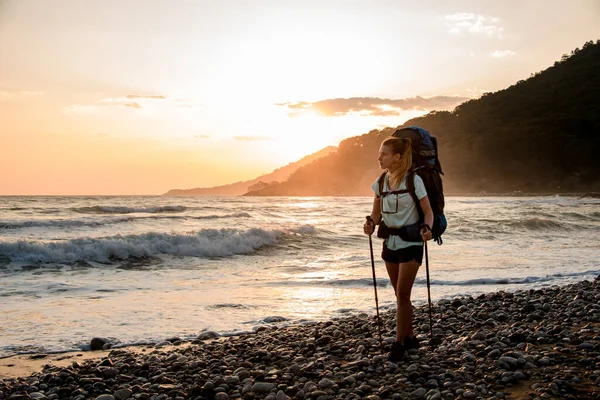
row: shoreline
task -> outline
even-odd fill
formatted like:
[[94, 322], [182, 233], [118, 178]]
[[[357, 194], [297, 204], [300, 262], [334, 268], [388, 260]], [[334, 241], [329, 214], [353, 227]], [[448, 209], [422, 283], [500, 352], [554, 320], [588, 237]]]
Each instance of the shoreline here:
[[116, 347], [104, 350], [90, 350], [66, 351], [50, 353], [38, 353], [16, 354], [0, 358], [0, 381], [8, 379], [25, 378], [31, 375], [42, 371], [46, 365], [52, 365], [62, 368], [66, 368], [74, 362], [82, 362], [107, 358], [112, 351], [125, 351], [135, 353], [143, 353], [152, 351], [159, 348], [165, 351], [171, 351], [176, 348], [180, 348], [191, 344], [188, 342], [181, 342], [181, 345], [163, 345], [157, 348], [155, 344], [147, 344], [131, 345], [120, 347]]
[[[448, 197], [533, 197], [556, 196], [590, 198], [600, 198], [600, 192], [594, 191], [572, 192], [524, 192], [516, 190], [507, 192], [488, 192], [484, 191], [476, 192], [448, 192], [443, 194]], [[93, 195], [28, 195], [8, 194], [0, 195], [0, 198], [33, 197], [70, 197], [74, 198], [103, 197], [111, 198], [122, 197], [171, 197], [175, 198], [180, 197], [244, 197], [245, 194], [238, 195], [216, 194], [207, 195], [203, 194], [165, 194], [116, 195], [100, 195], [102, 194]], [[354, 194], [355, 195], [271, 195], [266, 196], [256, 195], [252, 197], [372, 197], [371, 193], [367, 195]]]
[[[108, 350], [54, 354], [34, 360], [31, 355], [17, 355], [0, 360], [2, 367], [30, 375], [17, 378], [0, 378], [0, 400], [49, 399], [70, 398], [74, 400], [96, 399], [105, 394], [100, 400], [145, 400], [174, 398], [255, 399], [284, 400], [288, 398], [325, 400], [339, 398], [399, 399], [510, 398], [599, 398], [600, 391], [600, 276], [593, 281], [582, 281], [574, 284], [512, 292], [500, 291], [473, 296], [460, 296], [435, 302], [433, 313], [433, 348], [429, 347], [430, 335], [427, 305], [415, 307], [415, 332], [423, 344], [419, 350], [410, 350], [404, 361], [391, 363], [381, 354], [374, 315], [361, 314], [303, 325], [266, 327], [253, 334], [205, 339], [164, 347], [133, 346]], [[394, 316], [391, 310], [381, 314], [386, 348], [393, 340]]]

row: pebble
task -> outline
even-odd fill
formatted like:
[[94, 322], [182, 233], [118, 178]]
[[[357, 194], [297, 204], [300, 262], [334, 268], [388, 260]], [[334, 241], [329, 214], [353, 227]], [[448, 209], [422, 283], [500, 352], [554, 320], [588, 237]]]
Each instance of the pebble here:
[[215, 339], [221, 336], [218, 332], [212, 331], [201, 332], [197, 337], [197, 340], [204, 340]]
[[272, 389], [276, 388], [274, 383], [264, 382], [258, 382], [253, 385], [252, 386], [251, 391], [255, 393], [269, 393]]
[[133, 394], [132, 390], [128, 389], [119, 389], [114, 392], [113, 395], [114, 396], [116, 400], [125, 400], [129, 399], [132, 395]]
[[95, 337], [97, 338], [92, 338], [90, 342], [90, 347], [92, 351], [98, 350], [102, 350], [104, 345], [107, 343], [107, 340], [103, 338], [99, 338]]

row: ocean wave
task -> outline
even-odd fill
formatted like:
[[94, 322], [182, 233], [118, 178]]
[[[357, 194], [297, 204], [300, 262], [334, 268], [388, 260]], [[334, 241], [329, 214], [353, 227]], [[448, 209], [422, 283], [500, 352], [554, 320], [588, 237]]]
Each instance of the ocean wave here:
[[187, 206], [170, 206], [148, 207], [136, 207], [114, 206], [92, 206], [88, 207], [79, 207], [71, 209], [76, 212], [88, 214], [119, 214], [142, 213], [151, 213], [174, 212], [181, 212], [186, 210]]
[[[430, 285], [470, 286], [477, 285], [510, 285], [529, 284], [554, 281], [560, 278], [590, 276], [595, 277], [600, 274], [600, 270], [590, 270], [590, 271], [567, 273], [561, 273], [542, 276], [513, 277], [499, 278], [478, 278], [458, 281], [436, 280], [430, 280]], [[422, 285], [426, 284], [426, 278], [417, 278], [414, 283]]]
[[[565, 218], [555, 219], [535, 217], [530, 218], [514, 219], [492, 219], [488, 218], [480, 219], [462, 218], [455, 221], [454, 224], [450, 225], [449, 230], [458, 233], [475, 233], [480, 236], [482, 232], [490, 234], [514, 234], [515, 230], [524, 231], [533, 231], [537, 232], [552, 231], [558, 232], [565, 231], [572, 231], [574, 228], [573, 221]], [[592, 226], [583, 226], [582, 229], [595, 228]]]
[[211, 219], [232, 218], [250, 218], [252, 217], [249, 213], [245, 212], [240, 212], [242, 213], [237, 213], [221, 215], [211, 215], [192, 217], [190, 218], [197, 219], [202, 219], [200, 220], [207, 219]]
[[135, 216], [105, 219], [46, 219], [16, 220], [10, 220], [0, 221], [0, 229], [10, 230], [11, 229], [20, 229], [34, 227], [58, 227], [62, 228], [77, 227], [93, 227], [146, 220], [169, 219], [194, 219], [203, 220], [233, 218], [249, 218], [252, 216], [248, 213], [238, 213], [218, 215], [217, 214], [192, 217], [177, 215], [163, 215], [141, 216]]
[[[372, 278], [361, 278], [335, 279], [310, 277], [305, 279], [281, 281], [268, 282], [268, 286], [332, 286], [355, 287], [366, 287], [373, 286], [373, 282]], [[391, 282], [386, 278], [377, 278], [376, 281], [378, 287], [385, 287]]]
[[[373, 278], [358, 278], [356, 279], [329, 279], [322, 282], [323, 284], [335, 286], [360, 287], [373, 286]], [[377, 286], [382, 287], [386, 287], [389, 283], [389, 279], [385, 278], [376, 279]]]
[[561, 219], [569, 221], [569, 220], [590, 221], [598, 221], [600, 218], [600, 213], [597, 213], [593, 212], [588, 215], [589, 214], [585, 214], [578, 212], [562, 212], [561, 214], [560, 212]]
[[232, 303], [220, 303], [222, 304], [217, 304], [209, 305], [205, 307], [208, 310], [231, 309], [244, 309], [255, 308], [252, 306], [242, 304]]
[[535, 217], [533, 218], [529, 218], [518, 220], [513, 220], [506, 223], [509, 227], [528, 229], [526, 230], [534, 230], [557, 229], [565, 229], [570, 230], [570, 228], [565, 224], [559, 222], [544, 218], [539, 218]]
[[226, 228], [220, 229], [205, 229], [185, 234], [149, 233], [134, 235], [119, 235], [102, 238], [82, 238], [56, 242], [37, 242], [21, 240], [14, 242], [0, 242], [0, 256], [15, 262], [54, 263], [74, 263], [84, 261], [92, 261], [102, 263], [110, 263], [121, 260], [154, 258], [163, 255], [184, 256], [206, 258], [228, 257], [239, 254], [250, 254], [265, 246], [274, 245], [284, 239], [315, 232], [315, 228], [310, 226], [301, 226], [284, 231], [255, 228], [244, 230]]
[[0, 221], [0, 229], [4, 229], [8, 230], [13, 229], [19, 229], [35, 227], [57, 227], [61, 228], [78, 227], [94, 227], [129, 222], [137, 220], [154, 219], [183, 219], [186, 217], [180, 216], [153, 216], [151, 217], [128, 217], [108, 219], [84, 220], [86, 219], [60, 219], [38, 220], [10, 221]]

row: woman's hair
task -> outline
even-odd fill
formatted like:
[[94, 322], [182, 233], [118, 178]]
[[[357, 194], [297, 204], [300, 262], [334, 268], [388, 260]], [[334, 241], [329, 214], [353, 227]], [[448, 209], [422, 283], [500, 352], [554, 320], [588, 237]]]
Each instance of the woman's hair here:
[[408, 172], [412, 165], [412, 151], [411, 140], [407, 138], [388, 137], [383, 141], [382, 146], [386, 146], [392, 150], [392, 153], [397, 153], [401, 155], [401, 157], [397, 165], [392, 166], [389, 171], [392, 176], [397, 179], [400, 179]]

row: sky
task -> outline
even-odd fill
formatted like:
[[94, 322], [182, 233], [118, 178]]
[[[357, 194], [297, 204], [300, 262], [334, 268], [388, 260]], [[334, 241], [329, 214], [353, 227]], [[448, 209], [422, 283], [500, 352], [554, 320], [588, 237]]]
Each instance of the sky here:
[[0, 0], [0, 195], [159, 195], [169, 190], [213, 186], [252, 179], [344, 139], [384, 127], [401, 125], [408, 119], [436, 110], [451, 110], [458, 104], [487, 92], [503, 89], [544, 69], [589, 40], [600, 40], [600, 0], [432, 0], [419, 2], [412, 0], [339, 0]]

